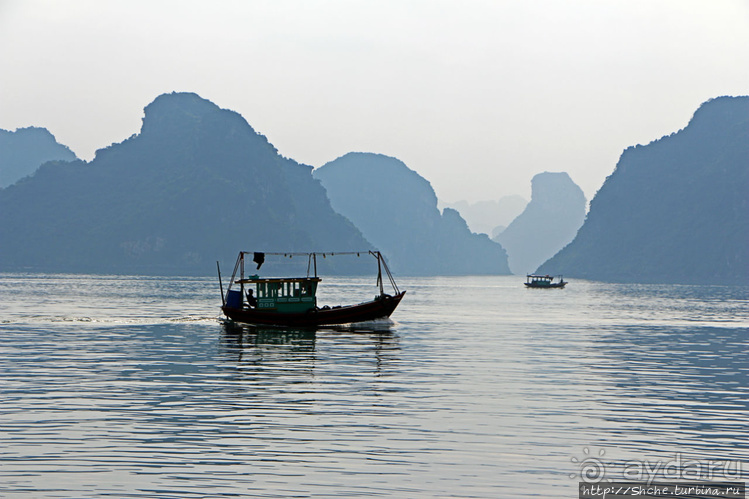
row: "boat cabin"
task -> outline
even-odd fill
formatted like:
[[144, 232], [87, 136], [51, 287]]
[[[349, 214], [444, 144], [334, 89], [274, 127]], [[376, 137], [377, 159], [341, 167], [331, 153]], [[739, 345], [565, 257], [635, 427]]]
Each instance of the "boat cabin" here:
[[561, 288], [566, 285], [566, 281], [564, 281], [562, 276], [557, 276], [559, 280], [558, 282], [554, 282], [555, 277], [548, 275], [536, 275], [528, 274], [525, 284], [527, 287], [542, 288]]
[[[316, 307], [316, 290], [321, 279], [317, 277], [289, 278], [259, 278], [256, 274], [246, 279], [240, 279], [234, 282], [241, 285], [241, 293], [240, 297], [243, 301], [243, 306], [269, 311], [275, 311], [285, 313], [305, 312]], [[249, 289], [253, 291], [253, 297], [257, 304], [250, 304], [247, 297]]]
[[528, 282], [538, 286], [547, 286], [551, 284], [554, 278], [548, 275], [531, 275], [527, 276], [527, 282]]

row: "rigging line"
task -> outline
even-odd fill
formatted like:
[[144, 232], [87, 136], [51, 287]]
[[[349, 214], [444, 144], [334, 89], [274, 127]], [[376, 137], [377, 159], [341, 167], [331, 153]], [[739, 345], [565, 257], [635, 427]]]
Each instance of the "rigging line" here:
[[[287, 256], [291, 255], [296, 256], [308, 256], [320, 254], [328, 255], [332, 256], [345, 255], [358, 255], [366, 251], [354, 251], [340, 252], [336, 251], [330, 252], [331, 251], [321, 252], [320, 251], [314, 252], [263, 252], [243, 251], [240, 252], [244, 254], [259, 253], [264, 253], [265, 255], [280, 256]], [[370, 250], [369, 253], [373, 253]]]
[[384, 258], [385, 257], [381, 257], [383, 265], [393, 288], [395, 290], [396, 294], [400, 294], [400, 292], [390, 271]]
[[234, 269], [232, 273], [232, 276], [227, 289], [227, 294], [235, 280], [236, 274], [240, 264], [240, 260], [243, 260], [243, 255], [240, 251], [240, 254], [237, 259]]

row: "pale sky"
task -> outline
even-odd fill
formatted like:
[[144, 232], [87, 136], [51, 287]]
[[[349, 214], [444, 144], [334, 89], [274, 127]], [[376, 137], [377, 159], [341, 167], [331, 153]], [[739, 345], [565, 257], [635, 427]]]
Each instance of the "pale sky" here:
[[236, 110], [285, 156], [316, 167], [354, 150], [394, 155], [431, 182], [441, 200], [448, 202], [490, 200], [515, 193], [530, 198], [530, 178], [543, 171], [567, 171], [590, 199], [614, 168], [622, 151], [630, 145], [645, 144], [684, 127], [701, 102], [720, 95], [749, 95], [749, 0], [214, 0], [210, 1], [130, 0], [0, 0], [0, 128], [10, 130], [28, 126], [44, 126], [81, 158], [91, 160], [95, 151], [139, 132], [144, 107], [163, 92], [193, 91], [223, 108]]

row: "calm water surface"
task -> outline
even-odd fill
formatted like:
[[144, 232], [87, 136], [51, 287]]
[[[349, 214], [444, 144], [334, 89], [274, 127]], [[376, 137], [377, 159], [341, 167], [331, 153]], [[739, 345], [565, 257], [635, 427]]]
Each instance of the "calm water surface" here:
[[[0, 498], [130, 497], [159, 498], [270, 497], [577, 497], [578, 480], [637, 478], [635, 474], [669, 464], [689, 478], [731, 478], [747, 482], [749, 470], [749, 287], [611, 285], [573, 280], [565, 290], [526, 290], [520, 277], [401, 278], [398, 284], [409, 292], [391, 320], [362, 326], [313, 331], [258, 329], [226, 325], [219, 320], [220, 297], [215, 279], [1, 274], [0, 283]], [[320, 304], [336, 305], [374, 297], [372, 279], [328, 278], [322, 282]]]

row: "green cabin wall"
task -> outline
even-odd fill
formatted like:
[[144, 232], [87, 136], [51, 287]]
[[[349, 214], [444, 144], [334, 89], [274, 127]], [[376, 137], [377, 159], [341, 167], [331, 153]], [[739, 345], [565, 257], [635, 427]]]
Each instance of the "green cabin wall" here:
[[255, 283], [255, 295], [258, 301], [257, 308], [263, 310], [273, 310], [279, 312], [286, 312], [291, 313], [304, 312], [313, 309], [316, 305], [316, 291], [319, 279], [310, 278], [308, 279], [278, 280], [260, 280]]

